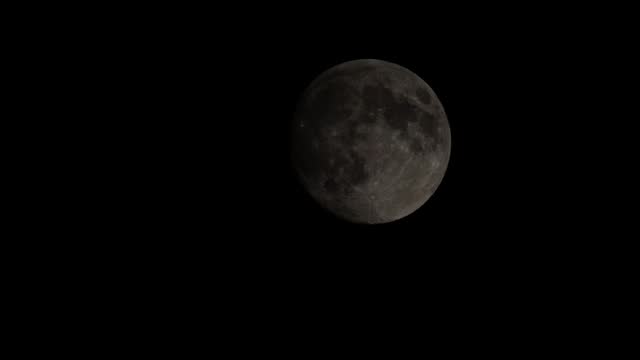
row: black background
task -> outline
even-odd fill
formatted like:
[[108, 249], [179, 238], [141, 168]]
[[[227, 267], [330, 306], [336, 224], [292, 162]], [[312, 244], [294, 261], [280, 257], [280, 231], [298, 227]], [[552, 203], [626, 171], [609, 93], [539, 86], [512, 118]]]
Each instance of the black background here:
[[[190, 343], [224, 344], [236, 351], [295, 352], [296, 345], [308, 352], [356, 342], [356, 337], [383, 337], [371, 350], [398, 336], [405, 350], [430, 341], [450, 351], [504, 348], [508, 342], [526, 350], [567, 341], [576, 329], [597, 334], [618, 327], [596, 325], [612, 318], [629, 318], [615, 313], [634, 287], [625, 282], [636, 262], [627, 246], [635, 242], [618, 223], [636, 218], [620, 174], [637, 163], [623, 138], [637, 111], [625, 114], [617, 105], [635, 95], [628, 71], [622, 69], [633, 47], [623, 10], [588, 9], [586, 4], [563, 11], [557, 7], [469, 4], [447, 12], [425, 3], [411, 8], [398, 4], [370, 5], [349, 11], [343, 5], [239, 4], [240, 8], [160, 4], [91, 9], [53, 7], [67, 15], [57, 17], [43, 7], [27, 11], [29, 19], [38, 9], [51, 24], [32, 28], [34, 41], [20, 41], [25, 65], [22, 87], [42, 95], [23, 106], [28, 137], [38, 131], [47, 142], [24, 167], [38, 169], [26, 184], [36, 199], [22, 199], [22, 206], [46, 219], [27, 218], [20, 230], [27, 250], [9, 275], [27, 291], [17, 291], [36, 318], [56, 317], [46, 335], [61, 333], [58, 325], [72, 324], [67, 313], [79, 315], [78, 330], [98, 338], [89, 328], [105, 327], [107, 342], [122, 340], [163, 351], [180, 334]], [[444, 106], [451, 127], [452, 151], [447, 173], [433, 197], [416, 212], [391, 224], [351, 225], [322, 210], [299, 184], [292, 169], [289, 130], [298, 96], [317, 75], [340, 62], [368, 57], [393, 62], [412, 70], [431, 86]], [[34, 274], [25, 282], [18, 275], [30, 270]], [[14, 153], [32, 145], [25, 141]], [[431, 345], [418, 350], [431, 353]], [[31, 236], [33, 229], [46, 235]]]
[[[403, 316], [430, 316], [425, 308], [438, 310], [439, 316], [488, 318], [494, 312], [512, 308], [522, 316], [543, 316], [549, 306], [569, 311], [575, 303], [564, 298], [596, 281], [607, 259], [605, 240], [616, 233], [606, 215], [605, 199], [611, 195], [611, 186], [602, 181], [618, 166], [605, 154], [606, 142], [617, 128], [609, 110], [613, 105], [599, 81], [612, 76], [611, 67], [599, 61], [598, 54], [612, 54], [613, 45], [594, 25], [569, 24], [563, 14], [526, 17], [519, 12], [506, 16], [441, 18], [436, 13], [368, 18], [366, 14], [336, 20], [308, 10], [289, 17], [288, 10], [277, 17], [255, 15], [258, 19], [218, 12], [197, 15], [192, 11], [169, 16], [135, 15], [122, 32], [101, 34], [96, 52], [90, 56], [107, 90], [103, 99], [104, 127], [112, 137], [106, 142], [105, 161], [113, 171], [102, 171], [104, 205], [97, 229], [109, 237], [102, 250], [113, 254], [132, 291], [157, 294], [158, 289], [171, 289], [165, 297], [214, 302], [226, 300], [224, 309], [242, 307], [241, 316], [277, 320], [278, 315], [300, 312], [317, 320], [338, 316], [330, 309], [361, 315], [364, 321], [377, 321], [368, 315], [368, 304], [388, 301]], [[298, 98], [307, 85], [323, 71], [343, 61], [371, 58], [394, 62], [415, 72], [433, 88], [443, 105], [451, 125], [452, 151], [447, 174], [433, 197], [420, 210], [396, 222], [379, 225], [354, 225], [338, 219], [318, 206], [298, 183], [291, 165], [289, 129]]]
[[[460, 34], [447, 30], [422, 30], [430, 36], [416, 34], [414, 29], [397, 32], [364, 33], [347, 29], [316, 33], [271, 29], [254, 30], [229, 38], [215, 31], [205, 33], [185, 27], [162, 35], [153, 33], [131, 44], [131, 57], [123, 59], [133, 87], [130, 111], [122, 121], [139, 158], [128, 163], [142, 181], [137, 189], [153, 203], [141, 205], [167, 210], [167, 220], [178, 214], [176, 226], [184, 222], [197, 231], [239, 223], [238, 233], [252, 228], [283, 237], [283, 241], [305, 243], [292, 238], [325, 238], [320, 244], [352, 237], [356, 242], [395, 239], [417, 246], [449, 242], [441, 237], [472, 237], [479, 236], [517, 237], [549, 227], [564, 205], [579, 206], [572, 197], [580, 185], [572, 182], [583, 161], [577, 155], [592, 123], [575, 105], [583, 95], [580, 88], [589, 84], [581, 75], [579, 56], [565, 50], [575, 39], [564, 41], [524, 32], [514, 37], [501, 31], [468, 30]], [[451, 126], [453, 144], [449, 170], [438, 192], [420, 211], [398, 222], [377, 226], [361, 226], [344, 223], [318, 208], [298, 185], [290, 165], [289, 127], [298, 97], [313, 78], [336, 63], [359, 58], [375, 58], [394, 62], [413, 70], [432, 86], [445, 107]]]
[[[208, 21], [164, 23], [132, 31], [112, 55], [125, 92], [115, 95], [118, 104], [126, 104], [118, 126], [127, 143], [124, 166], [131, 176], [123, 181], [132, 213], [131, 225], [163, 237], [180, 237], [200, 248], [247, 246], [276, 259], [314, 260], [335, 256], [353, 260], [370, 255], [397, 264], [422, 263], [422, 257], [434, 256], [440, 260], [463, 256], [466, 265], [484, 259], [517, 261], [571, 249], [571, 239], [559, 243], [554, 237], [568, 231], [599, 194], [588, 187], [594, 177], [586, 166], [598, 162], [599, 151], [588, 146], [594, 133], [603, 138], [607, 128], [599, 129], [589, 102], [594, 62], [589, 61], [591, 34], [569, 29], [544, 32], [538, 25], [513, 19], [495, 26], [474, 24], [461, 28], [445, 22], [435, 22], [430, 26], [401, 26], [401, 21], [380, 29], [367, 24], [336, 27], [305, 23], [263, 24], [230, 33]], [[289, 127], [298, 98], [306, 86], [324, 70], [339, 63], [360, 58], [375, 58], [397, 63], [417, 73], [436, 91], [448, 115], [452, 134], [452, 152], [447, 174], [435, 195], [417, 212], [392, 224], [369, 226], [347, 224], [319, 208], [302, 189], [291, 169]], [[167, 240], [166, 245], [182, 248], [182, 241]]]

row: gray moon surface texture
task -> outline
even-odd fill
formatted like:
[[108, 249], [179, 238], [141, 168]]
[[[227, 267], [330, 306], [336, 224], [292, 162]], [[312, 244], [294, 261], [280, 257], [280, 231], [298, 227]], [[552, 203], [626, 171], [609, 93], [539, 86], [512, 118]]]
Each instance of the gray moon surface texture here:
[[426, 203], [441, 183], [449, 162], [451, 147], [450, 127], [442, 105], [434, 92], [426, 82], [406, 68], [386, 61], [366, 59], [346, 62], [333, 67], [318, 76], [306, 89], [299, 101], [292, 129], [292, 155], [295, 168], [305, 188], [320, 205], [344, 220], [356, 223], [374, 224], [391, 222], [409, 215]]

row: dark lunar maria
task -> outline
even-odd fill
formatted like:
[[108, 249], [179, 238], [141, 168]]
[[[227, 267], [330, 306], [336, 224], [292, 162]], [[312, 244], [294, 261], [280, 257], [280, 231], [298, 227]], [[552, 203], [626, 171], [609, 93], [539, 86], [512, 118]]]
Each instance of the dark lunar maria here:
[[405, 217], [421, 207], [433, 194], [443, 179], [450, 158], [451, 138], [449, 124], [442, 105], [431, 88], [414, 73], [399, 65], [379, 60], [356, 60], [343, 63], [329, 69], [316, 78], [303, 93], [297, 108], [292, 131], [293, 157], [294, 165], [305, 188], [319, 204], [341, 218], [356, 223], [386, 223]]

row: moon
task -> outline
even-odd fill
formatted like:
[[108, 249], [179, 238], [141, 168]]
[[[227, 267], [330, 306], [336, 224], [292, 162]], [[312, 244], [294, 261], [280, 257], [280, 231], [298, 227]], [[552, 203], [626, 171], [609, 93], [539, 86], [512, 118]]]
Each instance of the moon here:
[[441, 102], [429, 85], [416, 74], [399, 65], [381, 60], [365, 59], [345, 62], [328, 69], [311, 82], [300, 98], [293, 121], [292, 138], [292, 154], [293, 164], [304, 187], [317, 203], [340, 218], [355, 223], [373, 224], [388, 223], [405, 217], [424, 205], [441, 183], [448, 165], [451, 149], [451, 137], [449, 123]]

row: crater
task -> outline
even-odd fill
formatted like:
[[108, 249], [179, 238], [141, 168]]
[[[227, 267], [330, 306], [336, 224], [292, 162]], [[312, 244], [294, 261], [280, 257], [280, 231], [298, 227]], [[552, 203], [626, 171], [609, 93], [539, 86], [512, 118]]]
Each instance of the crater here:
[[423, 111], [419, 113], [419, 119], [418, 124], [422, 130], [425, 137], [430, 137], [434, 135], [437, 128], [437, 120], [433, 113], [427, 111]]
[[370, 124], [375, 122], [376, 118], [376, 113], [372, 111], [366, 112], [363, 111], [359, 117], [359, 119], [357, 121], [360, 123]]
[[368, 109], [373, 109], [381, 107], [390, 106], [393, 102], [393, 95], [392, 91], [385, 87], [381, 85], [366, 85], [362, 91], [362, 96], [365, 103]]
[[327, 193], [348, 195], [354, 192], [353, 186], [365, 183], [368, 177], [365, 167], [365, 162], [363, 158], [359, 156], [354, 151], [350, 151], [345, 154], [335, 157], [334, 163], [331, 164], [327, 163], [317, 164], [324, 167], [322, 172], [327, 179], [323, 181], [322, 186]]
[[318, 90], [308, 106], [304, 110], [304, 114], [317, 126], [329, 126], [340, 122], [351, 116], [357, 106], [358, 100], [356, 91], [349, 84], [342, 82], [334, 81]]
[[358, 131], [358, 125], [359, 123], [355, 121], [350, 121], [346, 130], [339, 133], [340, 141], [346, 148], [353, 148], [358, 140], [364, 140], [366, 136]]
[[413, 138], [415, 139], [412, 139], [409, 146], [412, 153], [416, 153], [416, 154], [425, 152], [424, 151], [424, 147], [422, 143], [422, 142], [417, 139]]
[[324, 187], [326, 191], [330, 193], [334, 193], [338, 192], [339, 188], [339, 186], [337, 182], [332, 178], [328, 178], [324, 183]]
[[408, 123], [411, 120], [415, 121], [416, 116], [413, 105], [411, 105], [405, 97], [400, 100], [392, 103], [385, 113], [385, 119], [391, 128], [405, 132], [407, 131]]
[[431, 96], [427, 90], [423, 88], [418, 88], [416, 91], [416, 95], [419, 100], [424, 104], [427, 105], [431, 104], [432, 99]]
[[355, 185], [364, 183], [368, 178], [367, 173], [365, 167], [365, 160], [361, 157], [356, 154], [352, 149], [350, 152], [352, 161], [350, 165], [349, 164], [349, 169], [347, 173], [348, 180], [351, 185]]

